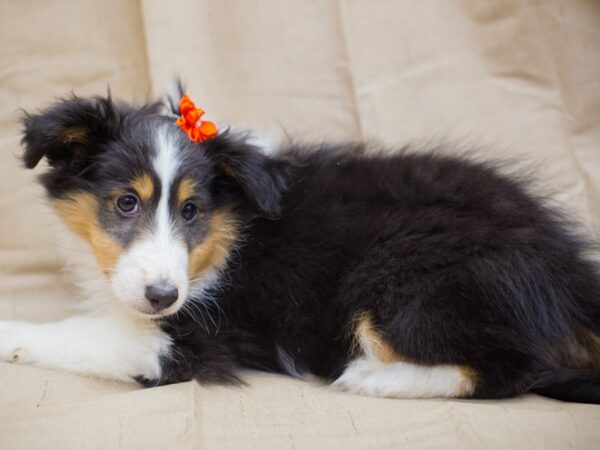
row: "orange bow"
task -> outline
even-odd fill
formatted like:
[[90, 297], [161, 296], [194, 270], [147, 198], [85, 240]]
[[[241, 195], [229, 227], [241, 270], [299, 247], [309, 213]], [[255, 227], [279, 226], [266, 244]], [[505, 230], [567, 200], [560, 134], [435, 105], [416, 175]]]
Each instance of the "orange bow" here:
[[[216, 136], [218, 131], [216, 126], [213, 122], [200, 120], [205, 113], [203, 109], [196, 107], [187, 94], [182, 96], [179, 104], [180, 116], [176, 122], [179, 127], [186, 132], [192, 142], [201, 142], [212, 137]], [[198, 125], [196, 123], [200, 121]]]

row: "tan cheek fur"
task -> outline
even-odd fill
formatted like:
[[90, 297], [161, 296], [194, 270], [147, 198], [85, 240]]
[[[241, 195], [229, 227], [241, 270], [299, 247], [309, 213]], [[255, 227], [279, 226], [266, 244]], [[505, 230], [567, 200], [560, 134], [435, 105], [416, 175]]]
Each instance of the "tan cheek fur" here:
[[231, 250], [231, 248], [238, 236], [238, 226], [230, 213], [225, 211], [219, 211], [213, 215], [207, 236], [200, 244], [191, 251], [189, 261], [189, 276], [193, 277], [212, 267], [219, 269], [224, 267]]
[[70, 228], [75, 234], [89, 242], [98, 263], [103, 273], [109, 275], [114, 267], [122, 251], [121, 245], [113, 240], [99, 225], [97, 213], [98, 209], [98, 202], [96, 198], [90, 194], [81, 193], [76, 194], [64, 199], [53, 201], [53, 207], [59, 216]]

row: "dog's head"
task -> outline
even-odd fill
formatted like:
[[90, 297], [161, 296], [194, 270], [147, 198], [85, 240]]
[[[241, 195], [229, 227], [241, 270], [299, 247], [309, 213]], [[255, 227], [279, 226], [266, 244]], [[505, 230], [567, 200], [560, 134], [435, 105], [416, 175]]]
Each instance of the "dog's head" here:
[[225, 131], [213, 138], [200, 143], [194, 142], [176, 125], [174, 111], [165, 112], [165, 105], [158, 103], [138, 107], [114, 102], [110, 97], [79, 98], [73, 97], [56, 103], [42, 112], [24, 117], [24, 163], [29, 168], [33, 168], [45, 157], [50, 168], [40, 178], [57, 213], [74, 233], [88, 242], [102, 274], [109, 282], [115, 298], [140, 313], [154, 318], [177, 312], [187, 299], [204, 291], [215, 282], [240, 234], [240, 223], [250, 215], [272, 218], [279, 212], [283, 181], [274, 168], [273, 162], [241, 137]]

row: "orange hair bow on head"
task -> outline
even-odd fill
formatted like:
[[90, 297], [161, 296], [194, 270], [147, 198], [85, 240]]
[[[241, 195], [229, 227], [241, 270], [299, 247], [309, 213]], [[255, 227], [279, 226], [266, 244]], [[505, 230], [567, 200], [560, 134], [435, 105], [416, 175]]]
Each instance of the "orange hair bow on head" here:
[[192, 142], [201, 142], [217, 135], [218, 130], [216, 126], [213, 122], [200, 120], [205, 113], [204, 109], [198, 108], [197, 109], [194, 103], [186, 93], [182, 97], [179, 103], [180, 116], [176, 122], [179, 127], [186, 132]]

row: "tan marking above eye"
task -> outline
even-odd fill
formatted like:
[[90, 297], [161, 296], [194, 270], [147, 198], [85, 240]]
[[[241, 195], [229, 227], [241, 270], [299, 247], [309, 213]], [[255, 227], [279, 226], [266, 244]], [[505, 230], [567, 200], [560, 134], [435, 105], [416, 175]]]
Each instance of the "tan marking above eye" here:
[[142, 201], [147, 202], [152, 196], [154, 192], [154, 184], [152, 179], [150, 175], [146, 173], [138, 176], [133, 179], [131, 186], [137, 193]]
[[191, 278], [197, 275], [212, 267], [218, 269], [222, 269], [225, 265], [229, 256], [231, 249], [239, 234], [238, 225], [229, 211], [218, 211], [212, 217], [210, 221], [209, 230], [205, 239], [190, 252], [188, 271]]
[[85, 193], [76, 193], [66, 198], [53, 201], [52, 205], [59, 216], [69, 227], [75, 234], [89, 242], [91, 246], [99, 266], [103, 273], [110, 275], [122, 251], [122, 246], [103, 230], [98, 221], [98, 201], [93, 195]]
[[177, 194], [178, 204], [180, 205], [182, 204], [191, 197], [192, 197], [196, 189], [196, 185], [195, 181], [189, 178], [183, 178], [180, 182], [178, 187]]

